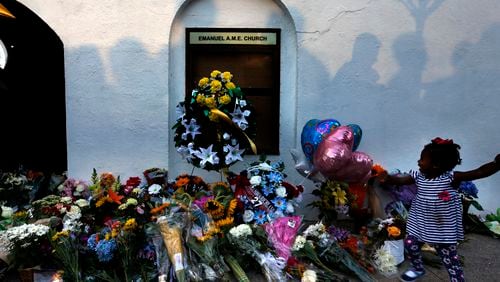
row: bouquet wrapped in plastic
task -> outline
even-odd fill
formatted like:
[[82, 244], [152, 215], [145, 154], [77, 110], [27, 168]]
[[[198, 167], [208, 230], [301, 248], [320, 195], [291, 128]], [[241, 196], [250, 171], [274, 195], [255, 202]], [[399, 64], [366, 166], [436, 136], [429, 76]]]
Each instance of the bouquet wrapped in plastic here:
[[[241, 224], [232, 228], [231, 228], [228, 234], [228, 239], [231, 245], [237, 248], [237, 251], [250, 256], [260, 265], [263, 273], [268, 281], [286, 281], [286, 279], [283, 271], [286, 265], [286, 261], [280, 257], [276, 258], [273, 254], [262, 245], [258, 239], [254, 237], [254, 232], [249, 224]], [[258, 226], [257, 226], [255, 231], [263, 230]]]
[[160, 232], [167, 250], [168, 257], [175, 272], [175, 276], [179, 282], [187, 281], [186, 276], [186, 267], [185, 262], [186, 256], [183, 245], [182, 230], [182, 223], [174, 219], [170, 219], [170, 220], [165, 217], [159, 217], [157, 223], [159, 226]]

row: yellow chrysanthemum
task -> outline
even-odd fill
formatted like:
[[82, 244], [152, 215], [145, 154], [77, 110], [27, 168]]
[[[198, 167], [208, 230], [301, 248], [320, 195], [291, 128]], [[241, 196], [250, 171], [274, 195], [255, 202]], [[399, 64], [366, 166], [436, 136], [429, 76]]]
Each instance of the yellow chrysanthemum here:
[[236, 87], [236, 86], [233, 82], [229, 82], [225, 84], [225, 87], [230, 90], [233, 89], [237, 88]]
[[231, 97], [228, 95], [226, 94], [224, 95], [220, 97], [219, 97], [218, 101], [219, 99], [219, 104], [225, 105], [231, 102]]
[[230, 72], [226, 71], [227, 72], [223, 72], [221, 75], [222, 80], [225, 82], [230, 82], [232, 78], [233, 75]]
[[109, 233], [106, 233], [105, 238], [105, 240], [110, 240], [112, 236], [111, 235], [113, 234]]
[[52, 236], [52, 241], [57, 241], [59, 238], [64, 237], [68, 237], [69, 235], [69, 230], [64, 230], [66, 231], [61, 231], [56, 233], [56, 234]]
[[23, 218], [27, 216], [27, 212], [23, 210], [19, 211], [18, 211], [13, 214], [13, 218]]
[[203, 78], [199, 80], [198, 86], [202, 88], [206, 87], [207, 86], [209, 82], [209, 78], [205, 77], [203, 77]]
[[107, 196], [103, 196], [105, 197], [101, 197], [96, 203], [95, 206], [98, 207], [102, 206], [107, 200], [108, 198]]
[[205, 104], [208, 108], [213, 109], [211, 108], [216, 108], [217, 105], [214, 97], [207, 97], [205, 100]]
[[138, 225], [135, 219], [136, 218], [130, 218], [132, 219], [128, 219], [124, 225], [123, 228], [126, 231], [130, 231], [136, 229]]
[[210, 75], [212, 77], [210, 78], [215, 78], [221, 74], [221, 72], [217, 70], [213, 70]]
[[137, 205], [138, 203], [138, 201], [136, 199], [132, 198], [128, 198], [126, 202], [126, 204], [131, 205]]
[[203, 104], [205, 101], [205, 96], [201, 94], [200, 94], [196, 96], [196, 102], [199, 104]]
[[[117, 228], [113, 228], [111, 232], [111, 238], [114, 238], [118, 236], [119, 234], [119, 229]], [[107, 235], [110, 233], [106, 234]], [[108, 238], [107, 240], [109, 240]]]
[[210, 85], [210, 89], [211, 93], [216, 93], [222, 89], [222, 83], [218, 80], [214, 80], [212, 81], [211, 81]]

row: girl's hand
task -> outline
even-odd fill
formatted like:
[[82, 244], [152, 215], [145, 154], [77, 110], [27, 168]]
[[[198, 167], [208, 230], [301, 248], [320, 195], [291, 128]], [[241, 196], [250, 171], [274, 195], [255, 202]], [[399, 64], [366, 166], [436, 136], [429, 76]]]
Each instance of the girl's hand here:
[[384, 171], [378, 172], [377, 176], [376, 177], [377, 180], [381, 183], [385, 183], [387, 181], [388, 177], [388, 173], [385, 169]]

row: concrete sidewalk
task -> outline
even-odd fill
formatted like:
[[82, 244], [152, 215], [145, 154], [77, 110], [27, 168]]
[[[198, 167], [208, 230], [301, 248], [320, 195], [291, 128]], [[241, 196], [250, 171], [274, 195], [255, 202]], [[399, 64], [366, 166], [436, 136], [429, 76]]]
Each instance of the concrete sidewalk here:
[[[466, 281], [489, 281], [500, 281], [500, 240], [491, 236], [472, 233], [465, 234], [465, 241], [458, 246], [458, 254], [463, 257], [463, 263], [465, 278]], [[425, 264], [427, 274], [418, 281], [450, 281], [447, 272], [443, 266], [439, 265], [439, 269]], [[374, 276], [377, 281], [382, 282], [387, 282], [400, 281], [399, 276], [407, 269], [409, 265], [408, 261], [404, 261], [398, 268], [399, 274], [393, 277], [386, 277], [380, 274]], [[438, 262], [439, 260], [438, 256], [429, 253], [424, 256]]]

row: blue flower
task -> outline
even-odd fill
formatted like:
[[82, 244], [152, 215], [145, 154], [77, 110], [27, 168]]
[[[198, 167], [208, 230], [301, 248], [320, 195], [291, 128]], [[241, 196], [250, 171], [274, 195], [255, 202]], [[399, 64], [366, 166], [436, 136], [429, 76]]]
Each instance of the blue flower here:
[[265, 222], [267, 218], [266, 213], [262, 210], [257, 210], [259, 211], [255, 211], [254, 215], [254, 219], [255, 219], [257, 224], [261, 224], [265, 223]]
[[287, 204], [286, 199], [281, 197], [277, 197], [271, 201], [277, 209], [282, 211], [286, 210]]
[[97, 255], [100, 262], [107, 262], [113, 259], [113, 253], [117, 248], [117, 244], [114, 238], [109, 240], [101, 240], [97, 243], [96, 250]]
[[477, 197], [478, 190], [475, 184], [471, 181], [462, 181], [460, 184], [459, 188], [459, 192], [471, 197], [477, 198], [478, 196]]
[[87, 243], [87, 247], [90, 249], [95, 251], [96, 245], [97, 247], [97, 234], [93, 234], [88, 238]]
[[267, 196], [273, 193], [274, 191], [274, 187], [271, 185], [263, 185], [263, 187], [262, 192], [263, 192], [265, 196]]
[[283, 178], [281, 173], [277, 172], [272, 172], [267, 176], [271, 183], [272, 182], [277, 183], [277, 182], [281, 182]]

